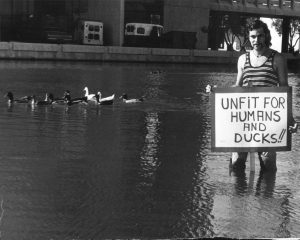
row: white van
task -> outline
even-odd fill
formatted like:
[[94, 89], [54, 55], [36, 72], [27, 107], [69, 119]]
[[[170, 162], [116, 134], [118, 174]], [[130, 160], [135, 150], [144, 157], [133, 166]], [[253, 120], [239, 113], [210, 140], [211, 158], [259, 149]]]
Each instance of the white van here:
[[78, 31], [78, 37], [79, 43], [83, 44], [96, 45], [103, 45], [103, 24], [102, 22], [94, 21], [90, 21], [82, 20], [79, 22]]
[[127, 46], [145, 46], [154, 47], [158, 45], [163, 32], [163, 26], [158, 24], [140, 23], [127, 23], [125, 26], [125, 32], [124, 45]]

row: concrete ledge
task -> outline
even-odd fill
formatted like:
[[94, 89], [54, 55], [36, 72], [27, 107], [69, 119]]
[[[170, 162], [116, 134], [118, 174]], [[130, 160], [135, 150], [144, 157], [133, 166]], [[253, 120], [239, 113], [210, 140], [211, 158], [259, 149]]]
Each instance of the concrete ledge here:
[[30, 43], [25, 43], [13, 42], [12, 45], [12, 50], [19, 51], [28, 51], [45, 52], [56, 52], [60, 50], [60, 45], [58, 44], [50, 44], [34, 43], [36, 44]]
[[171, 49], [157, 48], [153, 48], [152, 51], [152, 55], [158, 55], [175, 56], [190, 56], [191, 51], [188, 49]]
[[[216, 63], [225, 64], [236, 64], [238, 57], [243, 53], [232, 51], [191, 50], [187, 49], [147, 48], [122, 47], [114, 46], [101, 46], [62, 44], [21, 43], [20, 42], [0, 42], [0, 59], [19, 59], [42, 60], [56, 60], [79, 61], [108, 61], [131, 62], [152, 62], [175, 63], [203, 63], [212, 64]], [[291, 63], [295, 66], [299, 64], [300, 57], [289, 54], [284, 54], [288, 61], [288, 63]]]
[[242, 54], [241, 52], [229, 51], [221, 51], [203, 50], [193, 50], [193, 55], [197, 57], [237, 57], [241, 55]]
[[0, 50], [10, 50], [12, 48], [11, 43], [7, 42], [0, 42]]
[[81, 45], [62, 45], [62, 51], [66, 53], [106, 53], [108, 51], [107, 47], [99, 46]]
[[151, 49], [149, 48], [142, 48], [126, 47], [108, 47], [108, 53], [117, 54], [138, 54], [136, 55], [143, 54], [149, 54], [151, 53]]

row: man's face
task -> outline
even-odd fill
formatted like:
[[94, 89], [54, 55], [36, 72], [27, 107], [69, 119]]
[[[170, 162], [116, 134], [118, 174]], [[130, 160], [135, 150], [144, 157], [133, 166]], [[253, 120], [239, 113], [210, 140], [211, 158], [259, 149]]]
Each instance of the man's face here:
[[249, 31], [249, 39], [252, 46], [254, 50], [260, 50], [266, 47], [265, 40], [266, 42], [266, 37], [263, 28], [259, 28], [251, 31]]

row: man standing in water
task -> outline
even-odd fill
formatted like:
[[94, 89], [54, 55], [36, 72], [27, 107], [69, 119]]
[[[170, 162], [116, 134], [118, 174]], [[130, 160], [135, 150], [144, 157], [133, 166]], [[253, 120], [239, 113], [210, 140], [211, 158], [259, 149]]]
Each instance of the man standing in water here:
[[[240, 56], [238, 62], [238, 69], [236, 86], [265, 87], [288, 86], [287, 73], [287, 66], [285, 58], [281, 54], [270, 48], [271, 44], [271, 37], [270, 32], [266, 24], [260, 20], [254, 20], [249, 26], [249, 40], [253, 49], [250, 51]], [[258, 154], [262, 171], [263, 170], [271, 170], [275, 171], [277, 169], [276, 164], [276, 152], [259, 152]], [[247, 152], [234, 153], [232, 159], [232, 165], [233, 169], [239, 169], [244, 170], [247, 157]], [[290, 132], [297, 132], [297, 124], [291, 116], [292, 121], [289, 128]]]

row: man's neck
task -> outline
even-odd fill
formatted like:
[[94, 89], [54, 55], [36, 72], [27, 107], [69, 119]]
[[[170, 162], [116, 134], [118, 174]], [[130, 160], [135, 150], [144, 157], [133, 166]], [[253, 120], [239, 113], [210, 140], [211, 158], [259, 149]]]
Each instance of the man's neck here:
[[267, 48], [265, 47], [258, 49], [253, 49], [253, 52], [256, 57], [258, 57], [262, 56], [267, 52]]

